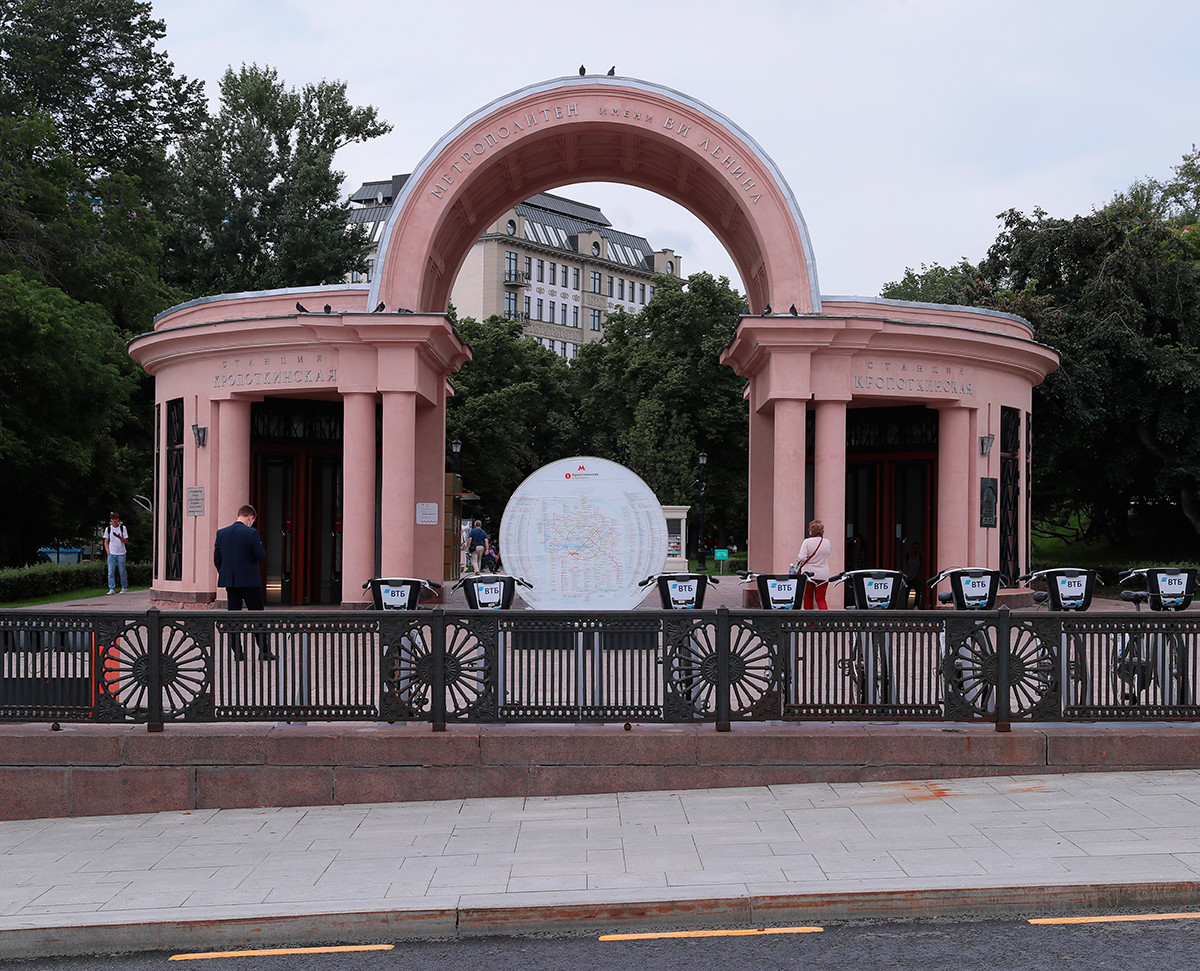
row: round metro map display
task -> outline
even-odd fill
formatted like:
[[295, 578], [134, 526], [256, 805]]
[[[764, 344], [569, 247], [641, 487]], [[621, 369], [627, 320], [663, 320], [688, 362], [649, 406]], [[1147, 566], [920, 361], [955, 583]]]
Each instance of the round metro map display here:
[[667, 527], [661, 505], [650, 487], [632, 471], [612, 461], [587, 456], [558, 460], [537, 470], [518, 487], [508, 502], [500, 525], [501, 555], [506, 571], [533, 584], [533, 589], [521, 588], [521, 597], [536, 609], [633, 609], [650, 589], [637, 586], [639, 582], [662, 571], [667, 555]]

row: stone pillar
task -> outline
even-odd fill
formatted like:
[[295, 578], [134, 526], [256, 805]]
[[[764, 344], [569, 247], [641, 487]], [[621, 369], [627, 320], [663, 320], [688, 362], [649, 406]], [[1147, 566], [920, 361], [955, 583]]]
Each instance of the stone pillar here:
[[805, 521], [806, 402], [802, 399], [787, 398], [776, 401], [774, 409], [774, 452], [775, 464], [773, 486], [773, 554], [770, 573], [785, 573], [806, 534]]
[[938, 480], [938, 516], [937, 563], [926, 563], [926, 570], [932, 576], [936, 570], [958, 567], [983, 566], [971, 562], [971, 529], [970, 514], [975, 505], [971, 490], [972, 447], [971, 422], [972, 414], [970, 409], [952, 406], [939, 409]]
[[343, 509], [342, 513], [343, 567], [342, 598], [343, 606], [360, 605], [363, 601], [360, 595], [362, 584], [374, 575], [376, 506], [376, 394], [355, 392], [343, 394]]
[[773, 571], [774, 549], [774, 535], [772, 527], [774, 484], [774, 437], [773, 416], [767, 412], [755, 410], [752, 402], [749, 425], [748, 516], [748, 569], [761, 573], [769, 573]]
[[212, 510], [214, 516], [213, 537], [217, 528], [231, 524], [236, 518], [238, 508], [250, 501], [250, 463], [251, 401], [241, 398], [232, 398], [217, 402], [219, 469], [217, 492]]
[[846, 441], [846, 400], [820, 400], [815, 403], [814, 460], [814, 506], [815, 518], [822, 520], [825, 526], [825, 536], [831, 541], [830, 567], [832, 574], [844, 570], [845, 552]]
[[382, 495], [381, 520], [381, 573], [385, 576], [415, 576], [414, 554], [416, 501], [415, 443], [416, 433], [416, 393], [408, 391], [388, 391], [383, 393]]

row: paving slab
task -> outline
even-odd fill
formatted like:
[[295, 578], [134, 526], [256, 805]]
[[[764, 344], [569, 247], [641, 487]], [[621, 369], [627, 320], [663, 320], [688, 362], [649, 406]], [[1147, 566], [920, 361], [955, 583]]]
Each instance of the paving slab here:
[[192, 950], [539, 931], [577, 933], [652, 927], [744, 926], [879, 917], [1200, 908], [1200, 769], [1016, 776], [925, 782], [818, 783], [726, 789], [451, 800], [369, 805], [214, 810], [0, 822], [0, 959], [149, 949]]

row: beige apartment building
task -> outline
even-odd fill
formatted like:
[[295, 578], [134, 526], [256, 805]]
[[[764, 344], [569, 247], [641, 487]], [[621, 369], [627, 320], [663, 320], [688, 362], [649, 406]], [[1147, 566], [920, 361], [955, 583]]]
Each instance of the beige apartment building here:
[[[458, 316], [483, 320], [495, 314], [522, 322], [526, 333], [562, 357], [573, 359], [581, 345], [600, 338], [608, 315], [617, 309], [638, 313], [653, 296], [653, 275], [664, 274], [682, 278], [681, 258], [669, 249], [654, 250], [645, 238], [616, 230], [597, 207], [548, 193], [541, 193], [503, 213], [475, 243], [461, 267], [450, 297]], [[366, 225], [373, 247], [377, 246], [395, 200], [408, 177], [400, 174], [388, 181], [366, 183], [351, 196], [351, 223]], [[369, 275], [352, 277], [352, 283], [371, 279]]]

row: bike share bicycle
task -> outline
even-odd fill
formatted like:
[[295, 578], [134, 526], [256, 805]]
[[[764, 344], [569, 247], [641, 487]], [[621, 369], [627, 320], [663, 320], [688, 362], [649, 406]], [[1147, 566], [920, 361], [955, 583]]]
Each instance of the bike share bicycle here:
[[[1034, 591], [1034, 600], [1039, 607], [1046, 606], [1052, 612], [1085, 612], [1090, 608], [1097, 577], [1094, 570], [1075, 568], [1056, 568], [1032, 572], [1018, 579], [1018, 583], [1030, 587], [1039, 580], [1046, 582], [1046, 591]], [[1090, 704], [1092, 688], [1085, 642], [1081, 634], [1064, 632], [1060, 638], [1055, 677], [1055, 682], [1061, 691], [1061, 702], [1063, 710]]]
[[[1165, 707], [1194, 704], [1193, 691], [1188, 670], [1186, 642], [1177, 631], [1147, 630], [1118, 636], [1111, 657], [1111, 673], [1122, 704], [1136, 706], [1154, 702], [1150, 689], [1157, 687], [1159, 703]], [[1136, 578], [1144, 579], [1147, 590], [1122, 589], [1121, 600], [1134, 604], [1139, 614], [1144, 603], [1154, 612], [1186, 611], [1194, 596], [1197, 570], [1182, 568], [1144, 568], [1131, 570], [1118, 581], [1123, 585]]]
[[[880, 630], [867, 629], [854, 632], [850, 658], [841, 662], [851, 677], [857, 703], [869, 705], [889, 704], [893, 701], [892, 680], [891, 634]], [[908, 586], [906, 576], [901, 571], [857, 569], [846, 571], [829, 578], [828, 583], [851, 582], [855, 607], [869, 611], [885, 610], [889, 611], [906, 609]]]
[[[942, 634], [941, 659], [943, 680], [967, 710], [979, 714], [995, 712], [998, 686], [996, 651], [981, 619], [972, 630], [948, 645], [947, 634]], [[932, 594], [942, 581], [950, 580], [950, 589], [935, 594], [938, 603], [952, 605], [955, 611], [977, 612], [994, 610], [998, 593], [1004, 579], [999, 571], [981, 568], [954, 568], [944, 570], [927, 583]], [[953, 707], [948, 695], [947, 706]]]

